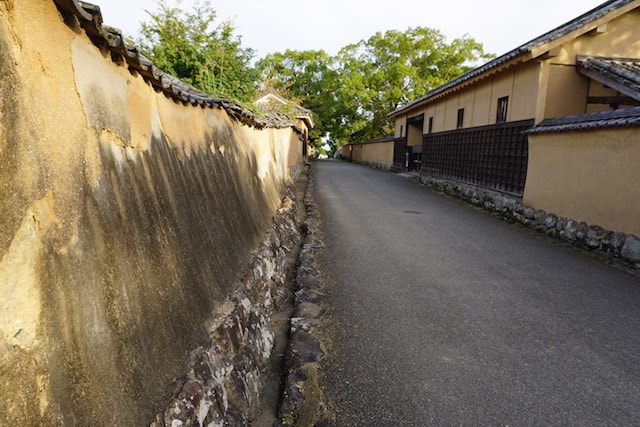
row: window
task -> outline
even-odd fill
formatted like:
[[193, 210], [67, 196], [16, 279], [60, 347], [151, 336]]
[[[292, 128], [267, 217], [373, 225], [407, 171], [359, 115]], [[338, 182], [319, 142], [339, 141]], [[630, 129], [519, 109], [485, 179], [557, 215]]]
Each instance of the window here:
[[400, 128], [400, 137], [403, 137], [403, 125], [401, 125]]
[[497, 107], [496, 122], [497, 123], [502, 123], [507, 121], [508, 101], [508, 96], [504, 97], [502, 97], [498, 99]]
[[460, 109], [459, 109], [457, 113], [457, 129], [459, 129], [463, 128], [464, 122], [464, 108]]
[[433, 132], [433, 117], [429, 117], [428, 122], [428, 132], [429, 134]]

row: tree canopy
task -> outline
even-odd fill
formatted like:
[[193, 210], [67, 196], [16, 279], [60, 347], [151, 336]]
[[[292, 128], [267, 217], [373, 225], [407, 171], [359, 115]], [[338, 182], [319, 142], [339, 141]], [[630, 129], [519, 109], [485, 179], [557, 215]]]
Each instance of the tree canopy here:
[[254, 50], [242, 47], [240, 37], [234, 34], [235, 28], [231, 22], [223, 22], [215, 26], [216, 13], [208, 0], [196, 2], [192, 11], [185, 11], [177, 7], [171, 7], [163, 0], [158, 0], [158, 11], [146, 11], [150, 20], [141, 24], [140, 36], [136, 41], [144, 55], [149, 57], [156, 66], [201, 90], [211, 95], [246, 102], [252, 101], [255, 95], [260, 75], [250, 63], [254, 55]]
[[310, 139], [317, 142], [328, 132], [338, 127], [342, 112], [338, 110], [337, 98], [331, 95], [327, 96], [327, 92], [335, 92], [339, 84], [339, 72], [335, 66], [335, 59], [322, 50], [314, 51], [297, 51], [287, 50], [286, 52], [272, 54], [259, 61], [256, 66], [261, 73], [265, 86], [274, 89], [284, 97], [298, 103], [313, 112], [315, 127], [309, 132]]
[[329, 134], [331, 142], [339, 146], [345, 143], [372, 139], [393, 135], [393, 122], [386, 116], [392, 111], [438, 86], [471, 70], [478, 60], [491, 58], [484, 51], [481, 44], [467, 36], [447, 42], [443, 34], [433, 28], [409, 28], [406, 32], [394, 31], [377, 33], [367, 40], [345, 46], [333, 58], [323, 51], [289, 51], [268, 55], [256, 64], [264, 79], [276, 88], [285, 91], [302, 100], [302, 105], [317, 114], [318, 134]]
[[257, 90], [272, 91], [312, 111], [316, 126], [310, 133], [311, 138], [319, 147], [324, 140], [335, 146], [393, 135], [393, 121], [386, 116], [399, 107], [473, 68], [479, 61], [493, 57], [485, 53], [481, 44], [467, 36], [448, 42], [439, 30], [423, 27], [410, 28], [405, 31], [378, 32], [367, 40], [345, 46], [334, 57], [322, 50], [298, 51], [291, 50], [267, 55], [253, 66], [254, 50], [242, 47], [240, 37], [235, 35], [235, 29], [231, 21], [215, 25], [216, 14], [208, 0], [197, 2], [192, 11], [184, 11], [177, 7], [168, 6], [165, 0], [158, 0], [158, 11], [148, 13], [149, 21], [143, 23], [137, 43], [143, 54], [149, 57], [157, 66], [210, 95], [227, 98], [249, 104], [256, 98]]

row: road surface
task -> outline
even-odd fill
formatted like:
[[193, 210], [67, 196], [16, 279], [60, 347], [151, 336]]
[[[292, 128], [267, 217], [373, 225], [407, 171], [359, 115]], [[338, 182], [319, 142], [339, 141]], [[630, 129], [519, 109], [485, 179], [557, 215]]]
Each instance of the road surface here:
[[349, 426], [498, 425], [502, 426], [561, 425], [640, 425], [640, 279], [531, 232], [511, 226], [458, 201], [437, 194], [411, 180], [395, 175], [340, 161], [321, 161], [314, 164], [315, 197], [324, 221], [326, 249], [321, 261], [330, 305], [328, 316], [333, 331], [329, 355], [324, 359], [325, 384], [336, 411], [336, 420], [326, 425]]

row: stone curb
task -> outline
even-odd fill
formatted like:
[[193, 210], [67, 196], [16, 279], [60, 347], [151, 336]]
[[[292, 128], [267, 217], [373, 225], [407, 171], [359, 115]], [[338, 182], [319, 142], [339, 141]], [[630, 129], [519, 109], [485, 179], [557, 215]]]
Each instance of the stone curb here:
[[524, 205], [518, 199], [503, 194], [471, 186], [422, 175], [416, 179], [426, 186], [436, 191], [462, 200], [490, 212], [495, 216], [511, 223], [517, 223], [552, 238], [560, 240], [578, 248], [594, 252], [609, 259], [620, 263], [636, 271], [640, 271], [640, 239], [634, 235], [605, 229], [597, 225], [591, 225], [579, 220], [566, 218]]
[[298, 257], [298, 267], [296, 277], [296, 288], [293, 313], [290, 323], [290, 335], [285, 361], [283, 394], [278, 416], [279, 422], [275, 426], [299, 425], [298, 416], [301, 406], [305, 401], [305, 384], [309, 378], [309, 366], [317, 363], [325, 354], [319, 340], [314, 334], [314, 330], [320, 323], [324, 310], [321, 304], [324, 300], [324, 295], [319, 291], [322, 286], [322, 281], [316, 263], [316, 256], [324, 246], [320, 227], [321, 219], [315, 203], [312, 198], [313, 180], [310, 174], [304, 199], [307, 218], [302, 227], [303, 237], [301, 250]]

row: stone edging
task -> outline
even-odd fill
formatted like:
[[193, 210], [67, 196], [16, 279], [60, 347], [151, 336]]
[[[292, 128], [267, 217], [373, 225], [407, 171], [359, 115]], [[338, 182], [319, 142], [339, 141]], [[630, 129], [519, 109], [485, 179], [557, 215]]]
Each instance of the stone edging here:
[[246, 426], [259, 408], [261, 390], [267, 374], [275, 337], [271, 317], [275, 310], [279, 310], [286, 306], [289, 296], [287, 281], [288, 255], [300, 241], [297, 219], [296, 193], [291, 185], [287, 196], [283, 199], [263, 242], [253, 254], [251, 263], [229, 299], [217, 309], [217, 316], [211, 321], [208, 329], [210, 340], [206, 348], [200, 347], [190, 353], [186, 375], [177, 382], [176, 391], [170, 403], [163, 412], [157, 415], [150, 427], [171, 426]]
[[340, 156], [339, 159], [345, 161], [351, 162], [357, 164], [363, 165], [374, 169], [379, 169], [387, 171], [391, 171], [393, 169], [391, 165], [382, 163], [366, 161], [350, 159], [349, 157], [345, 156]]
[[[290, 334], [285, 363], [283, 396], [278, 415], [280, 426], [312, 424], [319, 396], [312, 394], [321, 393], [317, 386], [318, 380], [316, 367], [324, 352], [318, 339], [314, 334], [314, 330], [319, 324], [324, 311], [321, 305], [325, 297], [319, 290], [323, 286], [315, 257], [324, 247], [321, 229], [321, 218], [311, 195], [314, 183], [310, 173], [303, 203], [306, 210], [306, 222], [302, 225], [303, 237], [302, 245], [298, 258], [293, 315], [290, 322]], [[315, 383], [315, 387], [310, 384]]]
[[633, 235], [615, 231], [607, 230], [597, 225], [590, 225], [582, 221], [566, 218], [524, 205], [518, 199], [495, 192], [473, 186], [424, 175], [420, 175], [419, 181], [426, 186], [484, 209], [508, 222], [517, 223], [550, 237], [559, 239], [581, 249], [586, 249], [614, 259], [635, 270], [640, 270], [640, 239]]
[[379, 169], [387, 171], [391, 171], [391, 165], [376, 162], [362, 161], [355, 161], [355, 160], [352, 162], [359, 164], [375, 169]]

